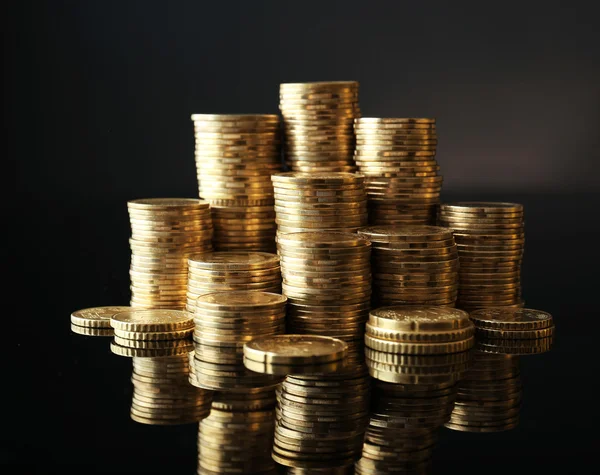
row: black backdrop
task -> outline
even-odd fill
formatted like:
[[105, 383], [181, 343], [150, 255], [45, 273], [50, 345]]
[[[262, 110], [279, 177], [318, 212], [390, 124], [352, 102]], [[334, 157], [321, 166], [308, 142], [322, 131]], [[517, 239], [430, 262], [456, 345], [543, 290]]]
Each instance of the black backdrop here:
[[4, 188], [6, 206], [3, 254], [6, 289], [3, 407], [9, 426], [2, 431], [1, 462], [23, 466], [22, 473], [85, 472], [194, 473], [194, 427], [160, 428], [137, 425], [128, 419], [130, 361], [110, 354], [107, 341], [69, 334], [69, 311], [97, 305], [128, 303], [128, 198], [197, 195], [190, 113], [278, 112], [278, 83], [323, 80], [360, 80], [360, 103], [364, 116], [437, 117], [440, 140], [438, 157], [445, 180], [443, 199], [495, 199], [525, 203], [528, 242], [524, 267], [524, 296], [528, 306], [551, 311], [557, 320], [557, 346], [546, 355], [523, 358], [525, 400], [521, 425], [513, 432], [481, 436], [444, 431], [434, 460], [436, 473], [523, 472], [531, 468], [587, 471], [596, 460], [591, 449], [598, 448], [595, 335], [598, 330], [598, 153], [600, 122], [600, 36], [592, 2], [350, 2], [262, 2], [106, 1], [3, 2], [4, 104]]

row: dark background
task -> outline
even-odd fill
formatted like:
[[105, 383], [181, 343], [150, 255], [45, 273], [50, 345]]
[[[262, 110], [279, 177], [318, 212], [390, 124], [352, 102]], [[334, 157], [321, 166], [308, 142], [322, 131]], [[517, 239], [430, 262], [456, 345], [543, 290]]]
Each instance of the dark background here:
[[360, 80], [360, 103], [364, 116], [437, 117], [439, 140], [438, 157], [445, 180], [443, 201], [462, 199], [516, 201], [525, 204], [527, 241], [522, 283], [527, 306], [549, 311], [556, 317], [557, 341], [551, 353], [522, 358], [525, 398], [520, 427], [507, 433], [480, 435], [444, 431], [434, 461], [435, 473], [524, 473], [532, 469], [588, 473], [597, 463], [597, 359], [595, 351], [598, 332], [598, 222], [600, 99], [600, 31], [592, 2], [320, 2], [17, 1], [3, 3], [4, 103], [4, 183], [3, 268], [5, 280], [3, 420], [1, 461], [26, 473], [195, 473], [195, 426], [164, 428], [139, 425], [129, 419], [131, 361], [111, 354], [106, 340], [70, 334], [69, 313], [78, 308], [129, 302], [127, 200], [142, 197], [197, 196], [191, 113], [277, 113], [279, 83], [324, 80]]

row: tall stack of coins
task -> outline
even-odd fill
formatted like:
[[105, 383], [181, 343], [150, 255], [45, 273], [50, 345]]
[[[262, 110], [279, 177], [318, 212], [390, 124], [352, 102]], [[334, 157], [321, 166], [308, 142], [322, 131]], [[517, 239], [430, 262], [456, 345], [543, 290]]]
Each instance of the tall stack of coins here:
[[475, 351], [472, 365], [458, 383], [457, 388], [457, 396], [450, 420], [446, 422], [445, 427], [454, 430], [472, 432], [495, 432], [507, 430], [514, 428], [518, 425], [522, 394], [522, 388], [517, 356], [490, 354]]
[[543, 353], [550, 350], [554, 340], [554, 332], [555, 328], [552, 315], [544, 311], [532, 309], [504, 307], [493, 307], [477, 310], [471, 313], [471, 318], [475, 325], [477, 340], [477, 347], [481, 352], [515, 355], [526, 355]]
[[243, 362], [243, 344], [259, 336], [283, 334], [285, 330], [285, 314], [286, 298], [278, 294], [255, 291], [228, 291], [205, 294], [197, 298], [196, 305], [194, 339], [195, 352], [190, 355], [190, 383], [201, 388], [222, 391], [237, 390], [270, 386], [280, 381], [279, 377], [254, 373], [246, 369]]
[[111, 317], [110, 323], [114, 331], [114, 339], [111, 343], [111, 351], [117, 355], [129, 357], [160, 357], [186, 355], [193, 349], [191, 337], [193, 330], [193, 321], [192, 314], [182, 311], [167, 309], [132, 309], [128, 311], [119, 312]]
[[274, 246], [274, 237], [276, 230], [273, 207], [273, 190], [270, 175], [281, 170], [279, 128], [278, 115], [254, 114], [229, 115], [225, 114], [194, 114], [195, 152], [200, 196], [210, 202], [215, 230], [214, 248], [219, 251], [247, 250], [273, 252]]
[[366, 176], [366, 184], [369, 201], [369, 216], [370, 224], [433, 224], [435, 220], [435, 208], [438, 203], [442, 182], [442, 176], [438, 175], [439, 166], [435, 158], [437, 145], [437, 136], [435, 119], [427, 118], [360, 118], [355, 120], [356, 145], [355, 160], [359, 171]]
[[303, 232], [278, 235], [277, 243], [283, 281], [282, 288], [288, 299], [288, 332], [304, 334], [317, 334], [336, 337], [348, 341], [362, 340], [370, 306], [371, 288], [370, 243], [365, 239], [350, 233], [322, 232]]
[[372, 245], [373, 299], [373, 306], [406, 305], [416, 305], [455, 306], [458, 288], [458, 272], [459, 264], [457, 247], [450, 229], [424, 225], [386, 225], [369, 227], [358, 230], [358, 234], [371, 241]]
[[187, 354], [164, 357], [134, 357], [132, 378], [133, 388], [133, 395], [130, 415], [133, 420], [140, 423], [155, 425], [166, 425], [196, 423], [209, 415], [211, 408], [212, 392], [194, 387], [189, 384], [189, 367]]
[[347, 358], [348, 345], [341, 340], [317, 335], [282, 335], [275, 337], [258, 339], [247, 343], [244, 348], [245, 365], [261, 372], [253, 363], [260, 363], [265, 372], [272, 372], [275, 366], [289, 367], [288, 371], [297, 371], [301, 374], [290, 373], [277, 390], [277, 420], [273, 450], [273, 459], [281, 465], [316, 473], [324, 469], [337, 469], [351, 466], [360, 456], [368, 414], [370, 387], [367, 375], [356, 372], [350, 377], [347, 371], [312, 374], [316, 366], [322, 366]]
[[126, 311], [131, 310], [131, 307], [125, 306], [107, 306], [103, 307], [96, 307], [78, 310], [71, 313], [71, 330], [75, 333], [88, 336], [114, 336], [114, 331], [110, 324], [110, 320], [115, 314]]
[[500, 306], [522, 306], [520, 277], [521, 265], [524, 249], [524, 221], [523, 206], [519, 204], [488, 202], [458, 202], [441, 204], [439, 209], [438, 224], [452, 229], [458, 248], [460, 261], [458, 307], [470, 311], [478, 308]]
[[232, 251], [197, 254], [190, 256], [188, 263], [189, 274], [187, 294], [187, 309], [191, 312], [195, 312], [197, 298], [201, 295], [214, 292], [240, 290], [252, 290], [276, 293], [281, 293], [281, 276], [279, 258], [276, 254], [258, 252]]
[[213, 232], [211, 216], [208, 202], [196, 199], [178, 198], [153, 198], [135, 200], [127, 202], [131, 228], [131, 237], [130, 241], [131, 255], [130, 277], [131, 281], [131, 307], [184, 309], [186, 305], [187, 279], [187, 259], [189, 255], [212, 250], [212, 238]]
[[366, 194], [364, 186], [364, 176], [351, 173], [313, 173], [290, 172], [272, 175], [272, 179], [274, 186], [277, 229], [278, 234], [308, 231], [326, 230], [341, 231], [354, 231], [366, 225], [368, 220]]
[[217, 473], [246, 473], [275, 474], [275, 463], [271, 456], [275, 424], [275, 387], [249, 389], [243, 392], [215, 392], [210, 415], [200, 422], [198, 436], [198, 475], [211, 475]]
[[354, 81], [334, 81], [336, 82], [285, 83], [280, 85], [280, 110], [283, 117], [285, 134], [285, 162], [292, 171], [313, 172], [352, 172], [356, 169], [353, 162], [354, 142], [353, 120], [360, 116], [358, 97], [359, 83]]

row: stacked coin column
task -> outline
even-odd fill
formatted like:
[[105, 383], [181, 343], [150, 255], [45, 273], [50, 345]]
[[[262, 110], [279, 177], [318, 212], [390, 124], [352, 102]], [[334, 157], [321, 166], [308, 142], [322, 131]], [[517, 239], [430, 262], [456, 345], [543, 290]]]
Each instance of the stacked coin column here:
[[277, 234], [310, 231], [354, 231], [366, 225], [368, 220], [366, 194], [364, 186], [364, 175], [348, 173], [313, 173], [290, 172], [272, 175], [272, 180], [274, 185]]
[[187, 259], [192, 254], [211, 251], [213, 231], [209, 203], [197, 199], [165, 198], [163, 199], [145, 199], [135, 200], [127, 202], [131, 228], [131, 236], [130, 240], [131, 256], [130, 276], [131, 280], [131, 307], [185, 309], [186, 303], [188, 264]]
[[198, 442], [198, 475], [211, 475], [218, 473], [276, 474], [275, 463], [271, 456], [275, 426], [275, 387], [249, 389], [243, 392], [215, 392], [210, 415], [199, 423]]
[[[370, 382], [364, 360], [362, 339], [370, 305], [371, 286], [370, 269], [370, 245], [367, 240], [350, 233], [320, 232], [278, 234], [277, 242], [283, 278], [283, 292], [288, 298], [288, 328], [291, 333], [326, 335], [346, 341], [349, 347], [346, 367], [333, 374], [288, 376], [282, 385], [279, 399], [280, 417], [275, 438], [274, 455], [278, 463], [287, 466], [310, 469], [350, 466], [360, 455], [362, 440], [368, 419]], [[322, 441], [322, 451], [305, 441], [309, 427], [313, 427], [311, 437]]]
[[215, 230], [214, 247], [219, 251], [245, 250], [273, 252], [275, 231], [273, 203], [273, 188], [270, 179], [271, 174], [281, 170], [279, 127], [278, 115], [234, 115], [194, 114], [195, 154], [200, 196], [210, 202]]
[[110, 321], [116, 335], [111, 345], [112, 352], [121, 356], [132, 357], [133, 369], [131, 380], [133, 384], [133, 394], [130, 412], [132, 420], [140, 423], [152, 425], [171, 425], [195, 423], [209, 415], [213, 392], [191, 386], [188, 381], [189, 375], [188, 353], [193, 349], [191, 338], [193, 327], [192, 315], [184, 311], [163, 309], [145, 310], [141, 309], [125, 311], [115, 314]]
[[356, 170], [353, 160], [354, 142], [353, 119], [360, 117], [358, 98], [359, 83], [354, 81], [340, 81], [338, 82], [286, 83], [280, 85], [280, 110], [283, 117], [285, 136], [285, 162], [291, 171], [312, 172], [352, 172]]
[[450, 229], [423, 225], [387, 225], [383, 226], [372, 226], [360, 229], [357, 233], [372, 242], [373, 301], [373, 307], [392, 305], [435, 305], [454, 306], [457, 298], [459, 261], [457, 247]]
[[257, 252], [237, 252], [231, 251], [196, 254], [191, 256], [188, 261], [189, 274], [187, 300], [187, 308], [189, 312], [195, 313], [196, 300], [199, 296], [208, 293], [224, 291], [249, 290], [277, 293], [281, 293], [281, 276], [279, 258], [276, 254]]
[[375, 378], [372, 410], [361, 459], [356, 465], [356, 473], [386, 473], [399, 472], [422, 473], [427, 471], [439, 428], [450, 419], [456, 392], [455, 385], [468, 368], [470, 357], [469, 349], [474, 345], [474, 328], [466, 312], [446, 307], [413, 307], [399, 306], [379, 308], [371, 311], [365, 337], [366, 347], [366, 361], [370, 374]]
[[458, 307], [469, 311], [484, 307], [503, 306], [522, 306], [520, 277], [522, 260], [524, 249], [524, 217], [522, 205], [511, 203], [477, 202], [442, 203], [439, 209], [438, 224], [453, 229], [458, 248], [460, 263], [459, 278]]
[[435, 224], [435, 207], [439, 202], [442, 178], [438, 173], [439, 167], [435, 158], [437, 145], [437, 136], [435, 119], [391, 118], [361, 118], [355, 120], [356, 143], [355, 160], [359, 171], [367, 177], [367, 189], [369, 200], [369, 224]]

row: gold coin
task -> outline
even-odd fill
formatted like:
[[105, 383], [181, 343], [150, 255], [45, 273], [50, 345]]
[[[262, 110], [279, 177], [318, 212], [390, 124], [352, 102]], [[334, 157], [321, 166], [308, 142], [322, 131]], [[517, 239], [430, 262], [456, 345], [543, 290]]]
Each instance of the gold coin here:
[[419, 308], [406, 307], [402, 306], [392, 306], [390, 307], [378, 308], [371, 311], [369, 317], [369, 323], [374, 326], [384, 329], [406, 332], [436, 332], [451, 331], [472, 326], [471, 325], [468, 312], [452, 308], [425, 307]]
[[391, 353], [396, 353], [420, 355], [434, 354], [451, 353], [466, 351], [473, 347], [475, 341], [474, 336], [463, 340], [438, 343], [413, 343], [393, 341], [383, 340], [373, 337], [369, 334], [365, 334], [365, 345], [373, 350]]
[[393, 341], [419, 343], [424, 343], [429, 342], [436, 343], [449, 342], [463, 340], [472, 337], [475, 333], [475, 329], [474, 325], [470, 325], [460, 328], [454, 330], [437, 332], [411, 331], [401, 331], [382, 328], [366, 323], [366, 333], [377, 339]]
[[114, 331], [112, 328], [100, 327], [81, 326], [73, 324], [71, 324], [71, 331], [77, 334], [88, 336], [114, 336]]
[[246, 291], [233, 291], [229, 292], [217, 292], [201, 296], [196, 300], [198, 309], [209, 309], [221, 311], [234, 311], [251, 310], [258, 311], [284, 307], [286, 303], [286, 297], [282, 295], [264, 292]]
[[135, 331], [128, 331], [116, 329], [114, 331], [115, 335], [122, 339], [133, 340], [156, 341], [163, 341], [184, 339], [192, 335], [193, 328], [189, 328], [184, 330], [168, 331], [145, 332]]
[[347, 355], [348, 345], [342, 341], [332, 338], [314, 335], [279, 335], [267, 337], [260, 337], [244, 344], [244, 358], [264, 363], [277, 364], [306, 365], [326, 363], [343, 359]]
[[131, 200], [126, 203], [129, 209], [152, 211], [165, 211], [188, 210], [196, 210], [207, 209], [210, 205], [206, 202], [198, 199], [186, 198], [150, 198], [144, 199]]
[[539, 310], [523, 308], [509, 308], [499, 307], [482, 309], [471, 313], [471, 317], [477, 328], [484, 328], [508, 331], [512, 331], [535, 330], [552, 327], [553, 325], [553, 318], [549, 313]]
[[111, 329], [110, 319], [117, 313], [131, 310], [131, 307], [127, 306], [107, 306], [103, 307], [96, 307], [78, 310], [71, 313], [71, 323], [80, 327], [104, 328]]
[[147, 332], [161, 332], [187, 329], [193, 326], [193, 316], [186, 311], [169, 310], [165, 309], [161, 310], [156, 309], [154, 310], [132, 310], [118, 313], [111, 318], [110, 323], [113, 328], [124, 331]]

